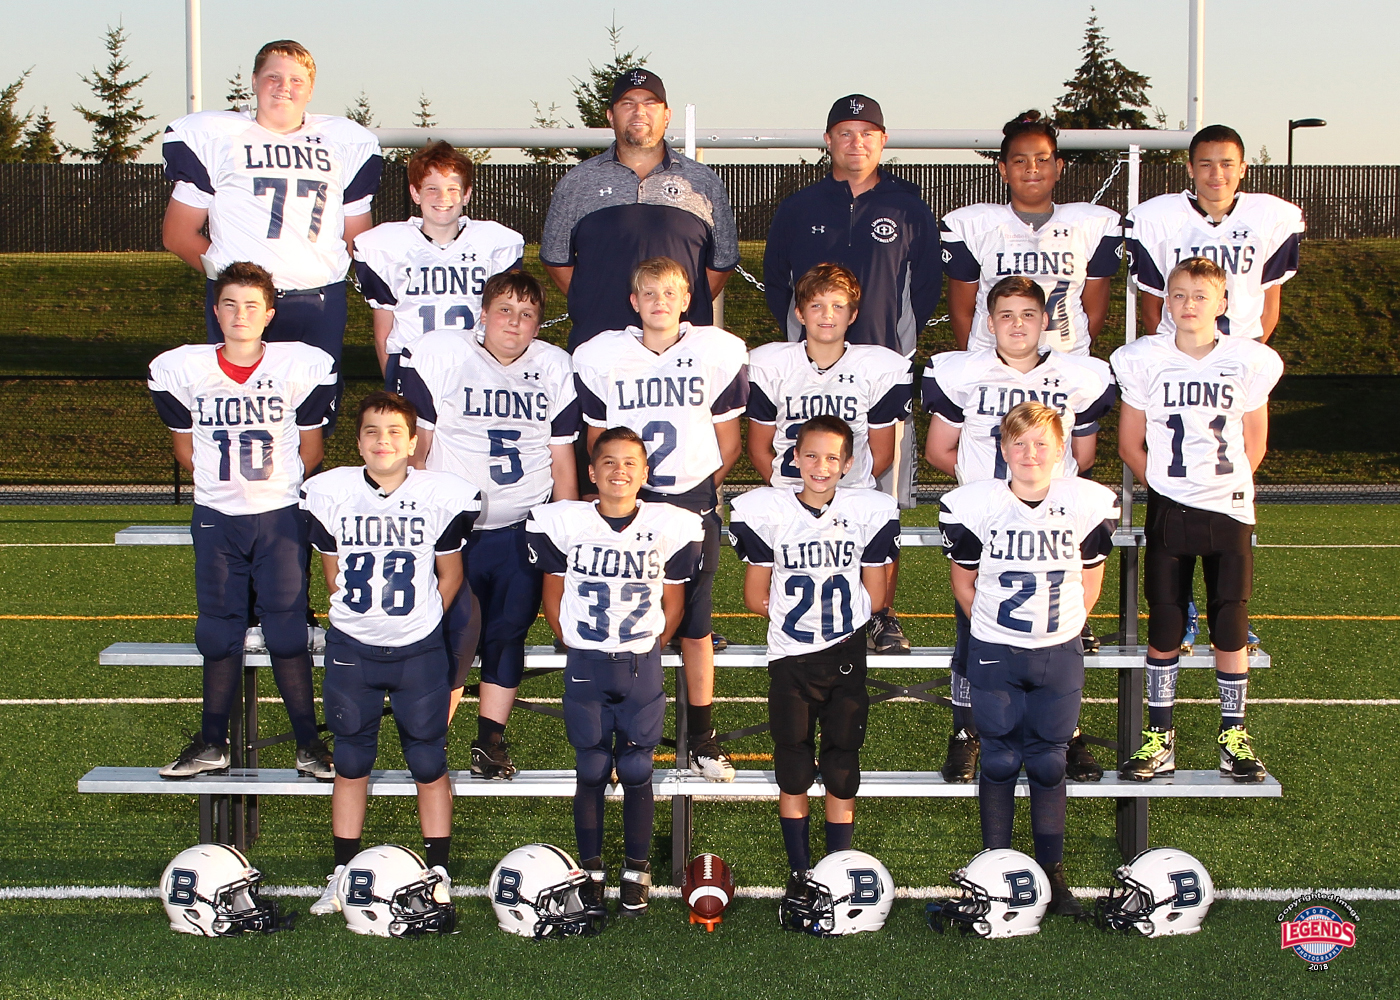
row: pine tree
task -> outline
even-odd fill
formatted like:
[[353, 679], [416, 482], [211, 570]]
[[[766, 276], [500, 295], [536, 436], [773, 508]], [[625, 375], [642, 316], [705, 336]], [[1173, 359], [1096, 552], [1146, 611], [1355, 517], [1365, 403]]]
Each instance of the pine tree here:
[[149, 73], [133, 79], [121, 79], [131, 66], [122, 53], [128, 37], [119, 21], [117, 28], [107, 27], [104, 44], [110, 58], [104, 73], [95, 68], [91, 77], [84, 75], [80, 78], [90, 87], [101, 106], [99, 110], [90, 110], [77, 104], [73, 107], [93, 128], [93, 146], [86, 150], [66, 145], [68, 152], [86, 159], [104, 163], [122, 163], [134, 161], [159, 132], [138, 135], [142, 128], [156, 116], [144, 114], [144, 103], [134, 97], [136, 89], [148, 78]]
[[250, 87], [243, 79], [241, 73], [241, 67], [239, 67], [234, 76], [228, 79], [229, 93], [224, 96], [229, 105], [228, 110], [238, 112], [246, 111], [251, 107], [255, 95]]
[[[1145, 129], [1153, 127], [1143, 109], [1152, 107], [1146, 95], [1150, 85], [1148, 76], [1129, 69], [1113, 56], [1107, 37], [1098, 22], [1093, 7], [1086, 27], [1084, 43], [1081, 48], [1084, 58], [1073, 79], [1065, 81], [1066, 91], [1058, 100], [1053, 110], [1054, 124], [1063, 129]], [[1115, 160], [1119, 154], [1115, 151], [1089, 150], [1065, 152], [1065, 160], [1073, 162], [1102, 162]]]
[[25, 132], [23, 150], [21, 158], [25, 163], [61, 163], [63, 153], [54, 136], [55, 123], [49, 114], [49, 108], [45, 106], [40, 114], [34, 119]]
[[[551, 103], [547, 109], [541, 107], [539, 101], [531, 101], [534, 110], [533, 127], [550, 129], [572, 127], [570, 123], [558, 115], [559, 109], [556, 104]], [[526, 157], [538, 164], [563, 163], [568, 157], [567, 150], [556, 147], [526, 147], [522, 151]]]
[[16, 110], [20, 92], [31, 70], [25, 70], [15, 81], [0, 90], [0, 163], [23, 161], [23, 145], [25, 131], [29, 126], [33, 116], [32, 112], [21, 117]]
[[[614, 20], [608, 31], [612, 55], [611, 62], [600, 68], [590, 62], [588, 79], [572, 78], [572, 91], [581, 120], [581, 126], [587, 128], [608, 128], [607, 114], [610, 104], [613, 84], [618, 76], [646, 65], [648, 56], [637, 57], [635, 47], [625, 52], [620, 50], [622, 28], [617, 26]], [[595, 149], [577, 149], [569, 152], [579, 161], [597, 154]]]
[[425, 92], [421, 92], [418, 101], [418, 110], [415, 115], [414, 125], [418, 128], [433, 128], [438, 124], [431, 111], [431, 99], [427, 97]]
[[373, 119], [373, 113], [368, 97], [362, 89], [355, 102], [354, 105], [346, 108], [344, 116], [366, 128], [372, 128], [377, 127]]

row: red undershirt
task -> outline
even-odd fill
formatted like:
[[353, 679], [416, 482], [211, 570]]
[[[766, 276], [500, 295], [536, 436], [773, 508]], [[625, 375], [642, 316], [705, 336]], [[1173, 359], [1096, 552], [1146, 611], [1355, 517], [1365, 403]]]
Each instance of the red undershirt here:
[[240, 385], [245, 383], [261, 362], [261, 358], [251, 366], [241, 366], [235, 365], [227, 360], [221, 347], [216, 352], [219, 365], [223, 372]]

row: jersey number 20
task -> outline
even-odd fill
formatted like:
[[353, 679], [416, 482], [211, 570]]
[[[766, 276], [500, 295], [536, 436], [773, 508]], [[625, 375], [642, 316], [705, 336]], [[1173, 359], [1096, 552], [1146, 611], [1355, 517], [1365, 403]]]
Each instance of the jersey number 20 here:
[[[821, 626], [822, 640], [830, 642], [853, 631], [853, 617], [850, 588], [846, 577], [838, 575], [828, 578], [821, 586]], [[785, 616], [782, 628], [783, 632], [798, 642], [810, 644], [815, 641], [814, 632], [797, 628], [803, 617], [814, 604], [817, 584], [809, 575], [794, 574], [786, 579], [784, 589], [788, 596], [798, 595], [799, 601]], [[838, 594], [840, 622], [838, 623]]]

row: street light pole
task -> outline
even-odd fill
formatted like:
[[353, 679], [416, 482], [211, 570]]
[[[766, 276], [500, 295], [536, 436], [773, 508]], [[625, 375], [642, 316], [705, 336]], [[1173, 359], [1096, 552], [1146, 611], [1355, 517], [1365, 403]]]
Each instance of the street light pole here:
[[1293, 164], [1293, 134], [1295, 129], [1325, 127], [1327, 121], [1317, 118], [1304, 118], [1306, 119], [1289, 120], [1288, 125], [1287, 158], [1286, 178], [1288, 201], [1294, 201]]

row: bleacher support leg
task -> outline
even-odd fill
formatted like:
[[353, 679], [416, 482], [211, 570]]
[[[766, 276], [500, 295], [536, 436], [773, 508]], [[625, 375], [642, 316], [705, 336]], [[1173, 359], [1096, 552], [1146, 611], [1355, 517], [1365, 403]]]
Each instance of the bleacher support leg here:
[[[244, 708], [245, 758], [247, 767], [255, 769], [259, 767], [259, 752], [254, 745], [258, 740], [259, 727], [258, 710], [258, 668], [245, 665], [244, 678]], [[245, 796], [245, 820], [246, 840], [250, 843], [256, 840], [259, 834], [259, 805], [257, 796]]]
[[[671, 880], [674, 886], [683, 886], [686, 865], [689, 860], [692, 838], [692, 802], [690, 796], [673, 796], [671, 801], [672, 821], [672, 857]], [[676, 747], [676, 769], [684, 767], [688, 744], [688, 731], [687, 718], [688, 696], [684, 663], [676, 671], [675, 731]]]
[[199, 839], [200, 843], [211, 843], [214, 838], [214, 797], [210, 795], [198, 795]]
[[[1118, 670], [1118, 761], [1119, 767], [1138, 748], [1143, 723], [1143, 699], [1144, 668], [1138, 667]], [[1149, 800], [1145, 797], [1116, 799], [1116, 832], [1120, 852], [1126, 862], [1148, 848], [1149, 832]], [[1138, 621], [1139, 551], [1136, 546], [1120, 548], [1120, 643], [1124, 648], [1138, 645]]]
[[[243, 796], [233, 796], [228, 799], [227, 809], [232, 827], [230, 834], [220, 838], [222, 843], [229, 843], [241, 851], [245, 851], [247, 846], [245, 809]], [[243, 712], [235, 710], [230, 718], [230, 736], [231, 766], [236, 769], [245, 767], [247, 738]], [[240, 692], [246, 692], [246, 677], [248, 670], [245, 657], [244, 677], [240, 679]], [[234, 702], [235, 707], [239, 704], [239, 697], [236, 692]]]

